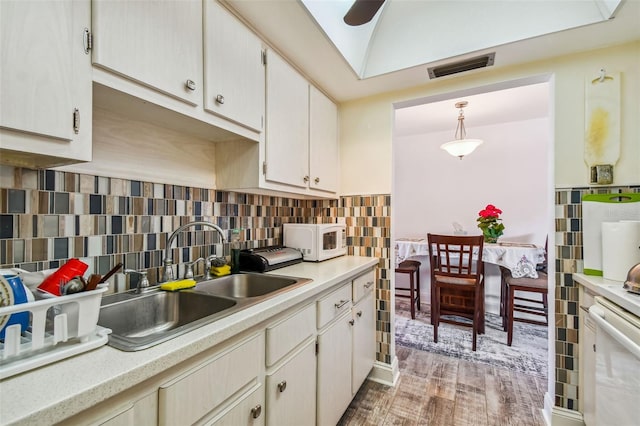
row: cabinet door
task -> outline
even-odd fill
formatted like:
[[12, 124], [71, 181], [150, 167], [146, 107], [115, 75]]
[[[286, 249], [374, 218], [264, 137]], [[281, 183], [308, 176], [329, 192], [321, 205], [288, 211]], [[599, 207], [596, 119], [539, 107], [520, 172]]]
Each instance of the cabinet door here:
[[267, 55], [266, 130], [266, 149], [265, 153], [266, 167], [265, 180], [307, 188], [309, 179], [309, 151], [308, 147], [309, 115], [309, 86], [307, 81], [283, 59], [268, 49]]
[[353, 308], [353, 319], [355, 323], [353, 331], [353, 362], [352, 385], [352, 393], [354, 396], [372, 369], [375, 359], [376, 348], [375, 337], [375, 316], [373, 292], [369, 291]]
[[318, 365], [317, 378], [318, 382], [317, 393], [317, 424], [321, 426], [336, 425], [352, 399], [351, 385], [352, 365], [352, 352], [351, 343], [353, 327], [350, 310], [334, 322], [318, 335]]
[[205, 425], [220, 426], [262, 426], [265, 424], [264, 393], [261, 385], [246, 396], [242, 398], [220, 416], [216, 418], [211, 422], [204, 423]]
[[[70, 163], [59, 159], [91, 160], [91, 66], [90, 59], [83, 46], [83, 33], [90, 23], [90, 9], [87, 3], [66, 1], [44, 2], [2, 0], [0, 4], [0, 128], [4, 161], [9, 160], [7, 150], [38, 154], [42, 159], [19, 157], [20, 164], [41, 167]], [[82, 122], [74, 121], [74, 112], [77, 108], [78, 112], [77, 118], [82, 117]]]
[[202, 105], [202, 3], [198, 0], [156, 0], [134, 1], [92, 0], [92, 11], [94, 40], [93, 47], [93, 60], [94, 64], [139, 83], [192, 105]]
[[206, 110], [258, 131], [262, 131], [265, 103], [265, 71], [262, 58], [262, 44], [260, 39], [215, 0], [207, 0], [205, 4], [205, 28], [204, 63], [205, 95], [204, 106]]
[[314, 425], [316, 412], [315, 396], [316, 388], [316, 367], [315, 340], [310, 340], [296, 355], [271, 374], [266, 376], [267, 426], [289, 425], [293, 426]]
[[315, 87], [310, 86], [310, 119], [309, 140], [310, 188], [324, 191], [337, 192], [339, 179], [339, 163], [337, 113], [337, 108], [335, 104]]

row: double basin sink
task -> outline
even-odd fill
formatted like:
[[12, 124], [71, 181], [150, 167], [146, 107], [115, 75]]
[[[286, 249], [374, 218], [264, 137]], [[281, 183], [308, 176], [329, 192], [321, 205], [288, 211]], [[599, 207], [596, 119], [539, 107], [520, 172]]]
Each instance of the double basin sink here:
[[308, 283], [310, 279], [251, 273], [241, 273], [199, 282], [195, 288], [173, 292], [163, 291], [156, 287], [138, 294], [133, 292], [119, 293], [103, 297], [98, 324], [112, 330], [109, 339], [109, 345], [125, 351], [136, 351], [148, 348], [240, 311], [277, 295]]

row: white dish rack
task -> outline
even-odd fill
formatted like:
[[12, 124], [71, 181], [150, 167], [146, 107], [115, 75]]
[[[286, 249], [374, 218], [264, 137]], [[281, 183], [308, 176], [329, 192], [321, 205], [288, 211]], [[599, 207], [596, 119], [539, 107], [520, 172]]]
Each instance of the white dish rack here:
[[0, 380], [101, 346], [107, 343], [111, 330], [97, 325], [102, 295], [109, 288], [105, 283], [94, 290], [0, 308], [0, 317], [26, 311], [30, 312], [30, 327], [21, 333], [21, 326], [16, 324], [6, 327], [4, 340], [0, 342]]

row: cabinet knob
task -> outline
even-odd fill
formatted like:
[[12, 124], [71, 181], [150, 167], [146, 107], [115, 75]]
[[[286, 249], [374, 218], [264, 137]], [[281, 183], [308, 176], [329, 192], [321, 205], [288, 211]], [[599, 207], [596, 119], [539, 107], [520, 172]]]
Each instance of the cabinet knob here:
[[257, 419], [261, 414], [262, 406], [259, 404], [257, 405], [251, 409], [251, 414], [254, 419]]
[[224, 104], [225, 100], [223, 95], [219, 94], [218, 94], [215, 99], [216, 103], [221, 104], [221, 105]]
[[355, 322], [352, 318], [350, 321], [347, 322], [352, 326], [356, 323]]
[[187, 79], [185, 85], [185, 87], [189, 90], [194, 91], [196, 88], [196, 83], [192, 80], [191, 79]]
[[284, 380], [276, 385], [279, 391], [279, 392], [283, 393], [287, 386], [287, 384], [286, 380]]
[[318, 178], [317, 176], [314, 180], [315, 184], [319, 184], [320, 180], [319, 176]]
[[310, 179], [308, 175], [306, 176], [305, 177], [304, 175], [303, 180], [306, 184], [309, 180]]
[[362, 311], [358, 311], [360, 312], [357, 312], [357, 316], [360, 317], [362, 317], [363, 312]]

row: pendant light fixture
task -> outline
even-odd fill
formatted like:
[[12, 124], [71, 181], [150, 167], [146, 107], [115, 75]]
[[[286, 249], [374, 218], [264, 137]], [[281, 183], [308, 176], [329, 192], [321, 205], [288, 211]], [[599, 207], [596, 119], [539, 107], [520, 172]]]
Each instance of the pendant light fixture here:
[[461, 160], [464, 156], [473, 152], [477, 147], [484, 142], [480, 139], [466, 139], [466, 131], [464, 123], [464, 115], [463, 108], [469, 105], [467, 101], [456, 102], [455, 107], [460, 109], [458, 119], [454, 140], [443, 144], [439, 146], [453, 156], [458, 156]]

